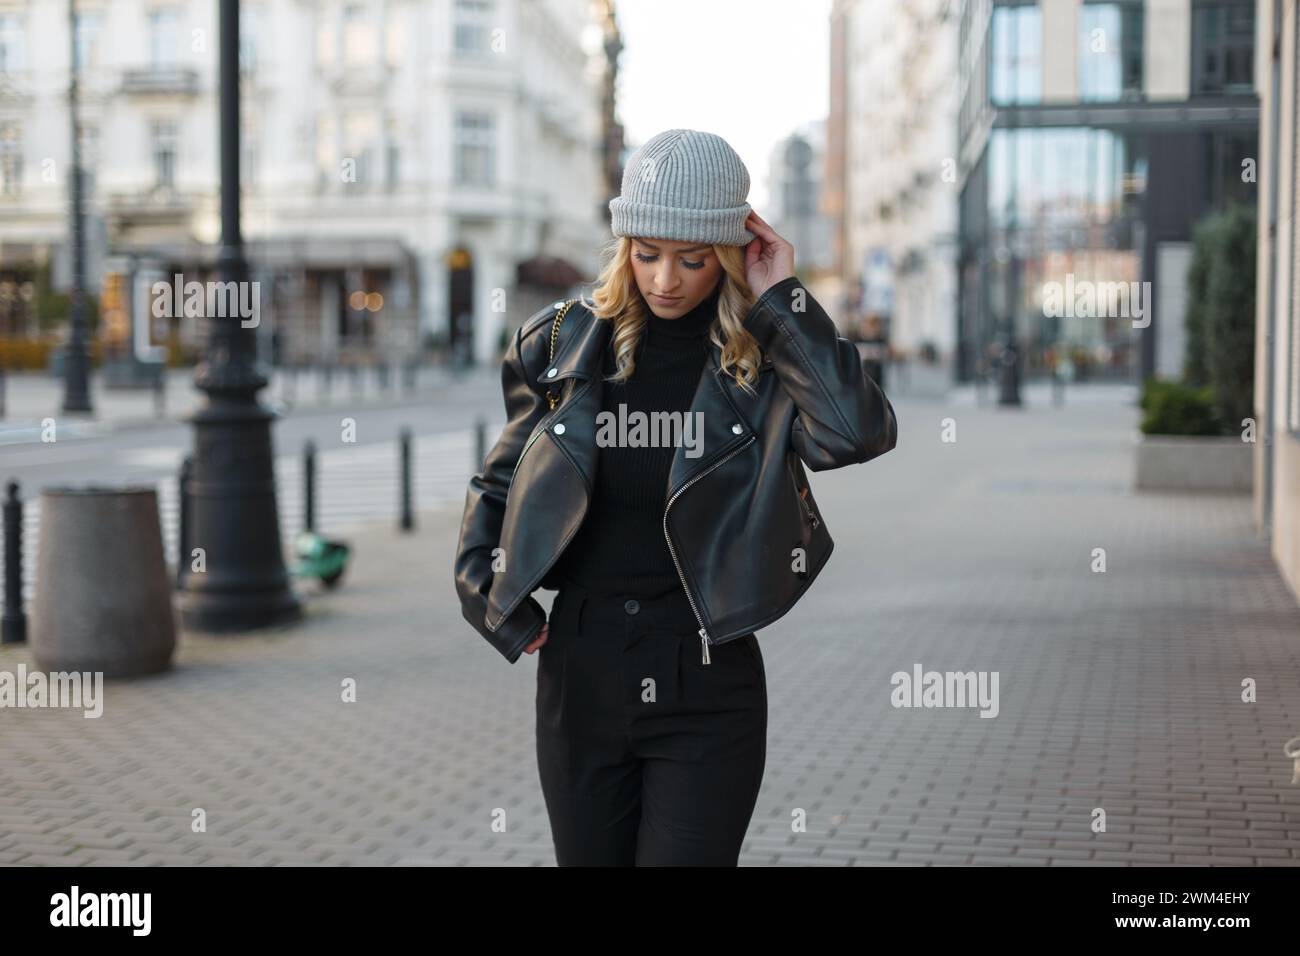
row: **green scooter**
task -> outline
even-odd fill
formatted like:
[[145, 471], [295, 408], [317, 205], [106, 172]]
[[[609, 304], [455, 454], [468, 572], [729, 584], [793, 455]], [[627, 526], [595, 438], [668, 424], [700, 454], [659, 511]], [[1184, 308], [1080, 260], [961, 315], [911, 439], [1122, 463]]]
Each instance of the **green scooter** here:
[[290, 570], [293, 575], [301, 577], [318, 577], [327, 589], [335, 588], [345, 572], [350, 554], [350, 546], [343, 541], [327, 539], [312, 531], [301, 531], [295, 539], [295, 553], [300, 562]]

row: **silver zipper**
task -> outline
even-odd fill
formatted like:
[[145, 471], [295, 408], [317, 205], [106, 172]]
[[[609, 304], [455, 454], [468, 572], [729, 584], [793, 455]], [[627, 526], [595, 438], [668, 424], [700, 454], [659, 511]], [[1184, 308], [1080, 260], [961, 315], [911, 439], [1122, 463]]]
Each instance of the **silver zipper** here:
[[689, 480], [670, 497], [666, 505], [663, 520], [663, 531], [669, 547], [670, 553], [694, 615], [700, 626], [698, 631], [702, 647], [702, 664], [711, 664], [708, 632], [700, 615], [676, 555], [675, 549], [668, 528], [668, 514], [672, 504], [686, 489], [737, 454], [755, 440], [756, 436], [752, 434], [748, 440], [706, 469]]
[[[522, 461], [527, 452], [541, 435], [548, 430], [561, 411], [581, 396], [590, 385], [590, 379], [584, 379], [580, 388], [575, 391], [569, 402], [559, 405], [548, 413], [544, 426], [540, 423], [521, 451], [511, 475], [511, 479], [507, 491], [507, 500]], [[502, 613], [496, 625], [486, 625], [489, 631], [495, 632], [522, 601], [536, 586], [546, 574], [554, 563], [557, 555], [552, 555], [551, 559], [545, 564], [541, 572]]]

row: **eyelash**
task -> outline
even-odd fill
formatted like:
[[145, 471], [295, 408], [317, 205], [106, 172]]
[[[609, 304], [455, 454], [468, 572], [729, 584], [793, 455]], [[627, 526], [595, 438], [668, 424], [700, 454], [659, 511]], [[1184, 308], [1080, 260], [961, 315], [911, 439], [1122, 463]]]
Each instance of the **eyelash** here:
[[[702, 269], [704, 266], [704, 261], [694, 262], [683, 260], [682, 263], [686, 268], [694, 270]], [[637, 260], [641, 262], [653, 262], [658, 256], [647, 256], [635, 251], [634, 255]]]

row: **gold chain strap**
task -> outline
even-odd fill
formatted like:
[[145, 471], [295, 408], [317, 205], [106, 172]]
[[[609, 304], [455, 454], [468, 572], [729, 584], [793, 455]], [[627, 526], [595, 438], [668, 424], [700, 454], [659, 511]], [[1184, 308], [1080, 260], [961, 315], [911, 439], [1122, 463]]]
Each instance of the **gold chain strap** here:
[[[578, 300], [567, 300], [558, 312], [552, 326], [548, 364], [554, 360], [558, 338], [559, 327], [570, 308]], [[559, 392], [553, 383], [547, 389], [546, 395], [550, 409], [555, 410], [559, 400]]]

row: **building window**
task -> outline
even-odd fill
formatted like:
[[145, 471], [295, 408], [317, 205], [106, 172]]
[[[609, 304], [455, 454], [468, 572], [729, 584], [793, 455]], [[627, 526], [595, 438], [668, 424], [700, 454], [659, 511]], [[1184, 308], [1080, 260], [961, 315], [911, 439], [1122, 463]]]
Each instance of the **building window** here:
[[97, 12], [79, 12], [76, 18], [76, 54], [77, 70], [83, 71], [97, 67], [99, 63], [99, 36], [102, 26], [102, 15]]
[[179, 64], [180, 23], [178, 12], [175, 8], [155, 8], [148, 12], [148, 30], [150, 57], [150, 63], [153, 68], [172, 68]]
[[404, 24], [395, 11], [390, 11], [386, 24], [385, 49], [386, 62], [389, 67], [394, 69], [400, 66], [405, 41]]
[[336, 128], [334, 117], [329, 115], [323, 115], [317, 118], [315, 134], [315, 149], [318, 183], [318, 189], [325, 190], [336, 181], [339, 174], [336, 159]]
[[260, 139], [259, 131], [255, 123], [247, 121], [242, 125], [241, 140], [241, 162], [240, 175], [241, 185], [247, 188], [254, 188], [259, 185]]
[[175, 187], [175, 177], [177, 161], [178, 135], [177, 124], [171, 120], [155, 120], [152, 124], [151, 131], [152, 149], [154, 168], [155, 187], [161, 189], [171, 189]]
[[343, 63], [349, 66], [361, 66], [373, 64], [377, 58], [377, 37], [373, 20], [367, 16], [367, 9], [362, 4], [350, 4], [343, 9], [342, 27]]
[[462, 111], [457, 113], [455, 131], [455, 178], [458, 183], [465, 185], [490, 186], [495, 182], [495, 129], [494, 118], [490, 113], [474, 111]]
[[378, 119], [372, 111], [347, 113], [343, 119], [344, 159], [354, 161], [350, 168], [352, 175], [344, 179], [345, 184], [350, 190], [367, 189], [374, 185], [377, 177], [376, 156], [378, 150], [379, 128]]
[[316, 65], [318, 67], [333, 66], [335, 59], [334, 55], [335, 51], [334, 35], [328, 12], [318, 9], [316, 13], [315, 51]]
[[394, 117], [388, 116], [385, 122], [385, 177], [386, 189], [394, 190], [398, 184], [400, 173], [400, 148], [398, 140], [399, 131], [397, 122]]
[[240, 30], [239, 59], [241, 73], [248, 74], [255, 73], [258, 68], [258, 38], [263, 33], [261, 9], [256, 7], [247, 7], [240, 12]]
[[82, 121], [78, 126], [79, 134], [79, 157], [82, 170], [82, 177], [83, 195], [88, 197], [94, 194], [96, 177], [99, 164], [99, 129], [97, 124]]
[[0, 194], [8, 196], [17, 196], [20, 190], [22, 175], [22, 143], [21, 130], [17, 122], [0, 123]]
[[1079, 19], [1079, 93], [1081, 101], [1111, 101], [1141, 97], [1143, 81], [1143, 7], [1138, 3], [1088, 3], [1081, 8]]
[[1193, 9], [1192, 48], [1192, 96], [1217, 96], [1249, 94], [1253, 92], [1254, 5], [1248, 2], [1198, 3]]
[[495, 4], [490, 0], [455, 0], [454, 48], [457, 53], [475, 55], [484, 54], [490, 51], [491, 18]]
[[18, 15], [10, 13], [0, 13], [0, 74], [8, 72], [16, 72], [24, 68], [23, 57], [24, 48], [23, 21]]
[[1041, 13], [1036, 5], [996, 7], [993, 12], [991, 28], [992, 53], [991, 58], [991, 99], [996, 104], [1027, 104], [1040, 102], [1042, 93], [1041, 36]]

